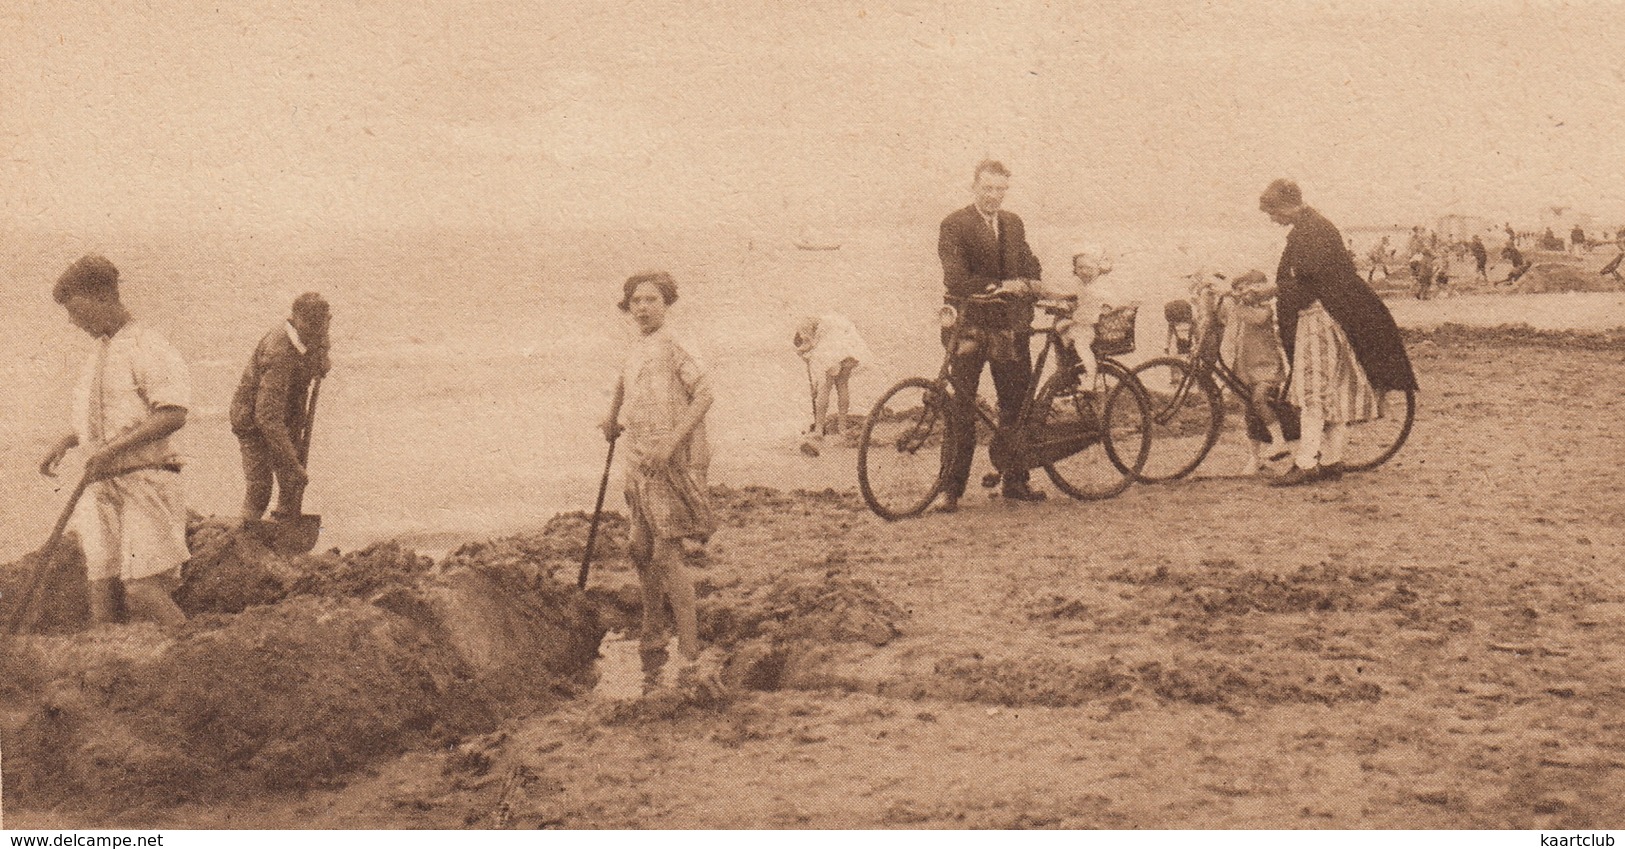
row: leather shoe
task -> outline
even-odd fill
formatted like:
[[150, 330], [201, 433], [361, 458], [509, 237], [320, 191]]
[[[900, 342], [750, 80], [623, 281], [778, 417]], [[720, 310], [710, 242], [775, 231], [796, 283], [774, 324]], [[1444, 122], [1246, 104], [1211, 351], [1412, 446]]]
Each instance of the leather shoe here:
[[1006, 488], [1003, 493], [1003, 497], [1010, 500], [1029, 502], [1040, 502], [1047, 499], [1047, 494], [1041, 491], [1034, 490], [1026, 485]]
[[1344, 474], [1349, 471], [1343, 462], [1337, 462], [1335, 463], [1319, 466], [1317, 469], [1322, 479], [1333, 481], [1340, 480]]
[[1318, 466], [1314, 469], [1307, 469], [1294, 465], [1286, 472], [1268, 481], [1267, 485], [1274, 487], [1288, 487], [1306, 484], [1322, 479], [1322, 475]]

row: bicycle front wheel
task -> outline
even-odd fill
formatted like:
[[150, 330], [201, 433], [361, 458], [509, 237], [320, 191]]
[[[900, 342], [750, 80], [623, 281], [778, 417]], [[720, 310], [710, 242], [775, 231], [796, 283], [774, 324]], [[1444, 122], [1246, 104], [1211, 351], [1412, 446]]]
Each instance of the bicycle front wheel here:
[[862, 497], [873, 512], [889, 521], [915, 516], [926, 510], [941, 488], [947, 453], [951, 448], [951, 401], [938, 384], [920, 377], [899, 382], [880, 397], [865, 420], [858, 452], [858, 479]]
[[1344, 453], [1345, 469], [1358, 472], [1373, 469], [1391, 459], [1405, 443], [1414, 423], [1416, 400], [1414, 390], [1393, 390], [1385, 392], [1378, 391], [1379, 417], [1368, 421], [1349, 425], [1347, 446]]
[[1131, 374], [1113, 362], [1101, 362], [1097, 382], [1087, 386], [1081, 369], [1064, 369], [1052, 375], [1041, 390], [1023, 435], [1030, 453], [1042, 463], [1047, 474], [1059, 489], [1075, 499], [1093, 500], [1114, 496], [1128, 487], [1144, 465], [1151, 445], [1150, 411], [1144, 394]]
[[1219, 438], [1224, 415], [1224, 408], [1220, 391], [1209, 376], [1195, 372], [1187, 359], [1174, 357], [1163, 357], [1147, 361], [1132, 370], [1149, 399], [1152, 425], [1151, 450], [1144, 467], [1138, 475], [1139, 480], [1150, 483], [1177, 480], [1190, 474], [1207, 456]]

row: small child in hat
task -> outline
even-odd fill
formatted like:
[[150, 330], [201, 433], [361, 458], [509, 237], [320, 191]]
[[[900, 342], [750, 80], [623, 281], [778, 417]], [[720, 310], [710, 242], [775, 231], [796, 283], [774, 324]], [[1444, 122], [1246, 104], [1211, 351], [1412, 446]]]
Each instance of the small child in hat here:
[[1113, 263], [1101, 248], [1089, 244], [1073, 255], [1073, 281], [1034, 281], [1032, 294], [1049, 300], [1070, 302], [1072, 306], [1070, 317], [1057, 322], [1057, 328], [1068, 347], [1061, 350], [1060, 363], [1064, 367], [1080, 364], [1084, 373], [1083, 386], [1092, 388], [1098, 375], [1098, 363], [1092, 347], [1101, 316], [1109, 308], [1095, 284], [1098, 279], [1112, 270]]
[[[1276, 288], [1261, 271], [1251, 270], [1235, 279], [1231, 292], [1221, 300], [1220, 315], [1225, 327], [1221, 355], [1244, 385], [1249, 388], [1252, 403], [1248, 406], [1249, 456], [1241, 474], [1252, 475], [1261, 472], [1263, 457], [1275, 462], [1288, 456], [1282, 425], [1274, 409], [1286, 380], [1286, 361], [1277, 330], [1274, 299]], [[1262, 439], [1267, 434], [1268, 444]]]

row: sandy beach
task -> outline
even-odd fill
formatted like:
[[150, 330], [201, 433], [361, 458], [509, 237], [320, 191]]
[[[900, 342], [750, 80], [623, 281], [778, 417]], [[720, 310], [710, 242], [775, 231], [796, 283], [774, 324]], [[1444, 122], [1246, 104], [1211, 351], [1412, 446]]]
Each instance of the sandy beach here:
[[[1624, 526], [1613, 434], [1625, 416], [1619, 337], [1462, 327], [1518, 321], [1553, 329], [1621, 326], [1618, 295], [1457, 298], [1397, 305], [1423, 387], [1416, 429], [1401, 454], [1376, 472], [1286, 491], [1229, 475], [1243, 452], [1234, 427], [1192, 480], [1133, 488], [1111, 501], [1014, 507], [976, 497], [961, 514], [886, 524], [865, 511], [854, 493], [849, 448], [806, 459], [786, 440], [769, 463], [724, 472], [718, 494], [726, 520], [700, 576], [702, 630], [732, 687], [721, 697], [637, 700], [634, 655], [621, 634], [637, 610], [633, 576], [614, 548], [593, 574], [594, 627], [549, 612], [554, 627], [600, 639], [597, 662], [544, 679], [561, 694], [542, 705], [491, 695], [492, 714], [434, 747], [415, 730], [293, 787], [248, 794], [231, 789], [269, 768], [254, 757], [214, 789], [169, 793], [134, 786], [106, 797], [8, 789], [7, 823], [15, 827], [546, 827], [1589, 828], [1616, 825], [1625, 743], [1620, 717]], [[459, 575], [461, 567], [374, 554], [325, 564], [326, 585], [241, 614], [200, 617], [176, 639], [138, 630], [54, 664], [66, 669], [109, 650], [135, 664], [229, 640], [275, 613], [342, 603], [345, 568]], [[16, 741], [50, 740], [68, 764], [93, 755], [111, 717], [96, 674], [3, 697], [8, 768], [22, 759]], [[459, 563], [525, 563], [568, 581], [578, 547], [501, 543], [450, 558]], [[358, 590], [353, 610], [405, 611], [386, 591], [367, 604]]]

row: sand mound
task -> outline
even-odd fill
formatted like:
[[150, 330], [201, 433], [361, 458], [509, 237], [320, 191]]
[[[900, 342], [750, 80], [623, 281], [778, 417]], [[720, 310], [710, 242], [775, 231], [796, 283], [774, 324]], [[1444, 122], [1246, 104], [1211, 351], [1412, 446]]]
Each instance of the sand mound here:
[[1432, 328], [1406, 328], [1402, 330], [1406, 342], [1411, 344], [1429, 342], [1442, 345], [1447, 344], [1480, 343], [1498, 346], [1520, 345], [1527, 346], [1545, 346], [1599, 350], [1625, 350], [1625, 328], [1615, 328], [1604, 330], [1559, 330], [1537, 329], [1526, 323], [1503, 324], [1492, 327], [1483, 327], [1447, 322]]
[[827, 650], [847, 643], [880, 648], [901, 634], [900, 624], [908, 614], [866, 581], [850, 577], [836, 567], [816, 576], [786, 574], [734, 603], [701, 606], [702, 639], [729, 647], [730, 653], [721, 678], [731, 687], [771, 691], [787, 684], [813, 686], [822, 680]]
[[487, 563], [470, 554], [440, 566], [390, 542], [346, 555], [279, 558], [247, 535], [204, 531], [180, 597], [198, 617], [173, 636], [146, 625], [96, 629], [72, 636], [0, 642], [0, 707], [4, 707], [8, 789], [20, 806], [39, 807], [70, 801], [94, 807], [229, 798], [280, 788], [305, 788], [336, 782], [360, 766], [419, 746], [440, 745], [493, 728], [501, 718], [534, 710], [582, 688], [604, 630], [594, 607], [571, 589], [547, 580], [545, 569], [507, 562]]
[[880, 593], [872, 584], [834, 569], [817, 576], [786, 574], [728, 607], [714, 610], [705, 625], [707, 639], [725, 644], [755, 637], [765, 637], [778, 641], [813, 641], [823, 643], [859, 642], [875, 646], [885, 645], [901, 633], [898, 625], [908, 614]]
[[1543, 262], [1533, 265], [1514, 285], [1514, 292], [1526, 293], [1615, 291], [1621, 287], [1616, 281], [1567, 263], [1553, 262]]

